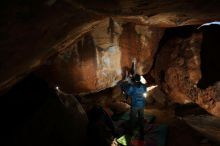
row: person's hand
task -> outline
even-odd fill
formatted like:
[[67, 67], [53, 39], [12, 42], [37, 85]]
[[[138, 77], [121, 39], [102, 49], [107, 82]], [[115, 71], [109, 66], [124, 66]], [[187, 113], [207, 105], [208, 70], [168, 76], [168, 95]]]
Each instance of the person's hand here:
[[136, 62], [136, 58], [133, 58], [132, 61], [135, 65], [137, 61]]

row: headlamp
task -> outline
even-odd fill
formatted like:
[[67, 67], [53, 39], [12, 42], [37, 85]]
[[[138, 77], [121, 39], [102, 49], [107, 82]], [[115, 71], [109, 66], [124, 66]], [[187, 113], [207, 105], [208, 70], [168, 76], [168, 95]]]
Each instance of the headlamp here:
[[140, 76], [140, 81], [142, 84], [146, 84], [147, 83], [144, 77], [142, 76]]
[[143, 93], [144, 98], [148, 97], [147, 96], [147, 93], [145, 93], [147, 92]]

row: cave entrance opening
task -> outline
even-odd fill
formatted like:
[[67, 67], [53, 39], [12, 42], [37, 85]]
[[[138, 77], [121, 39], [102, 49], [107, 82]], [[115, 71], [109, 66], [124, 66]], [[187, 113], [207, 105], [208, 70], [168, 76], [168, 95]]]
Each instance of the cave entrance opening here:
[[214, 84], [218, 81], [220, 80], [220, 62], [219, 64], [220, 56], [219, 58], [220, 50], [220, 43], [219, 45], [220, 40], [219, 36], [220, 32], [220, 25], [209, 23], [212, 25], [205, 25], [201, 29], [203, 33], [203, 41], [201, 47], [201, 71], [202, 77], [198, 83], [198, 87], [202, 89], [204, 89]]

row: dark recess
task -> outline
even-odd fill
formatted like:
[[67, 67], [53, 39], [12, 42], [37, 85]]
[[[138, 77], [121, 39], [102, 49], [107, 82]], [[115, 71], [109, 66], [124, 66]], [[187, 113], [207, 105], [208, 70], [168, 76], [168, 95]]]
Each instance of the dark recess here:
[[220, 26], [218, 25], [209, 25], [211, 26], [206, 26], [200, 29], [203, 31], [203, 40], [201, 48], [201, 69], [202, 77], [198, 84], [198, 87], [204, 89], [212, 85], [218, 81], [220, 80], [220, 64], [219, 60], [220, 56], [220, 46], [219, 48], [220, 38], [219, 36], [220, 32]]
[[0, 145], [29, 146], [51, 145], [56, 146], [67, 146], [76, 144], [78, 142], [73, 138], [76, 137], [74, 130], [78, 130], [74, 125], [74, 121], [73, 116], [71, 112], [65, 108], [59, 100], [54, 90], [55, 89], [50, 88], [46, 82], [40, 78], [33, 74], [31, 74], [25, 78], [14, 86], [8, 92], [1, 96], [1, 124], [0, 128], [2, 137], [1, 138]]

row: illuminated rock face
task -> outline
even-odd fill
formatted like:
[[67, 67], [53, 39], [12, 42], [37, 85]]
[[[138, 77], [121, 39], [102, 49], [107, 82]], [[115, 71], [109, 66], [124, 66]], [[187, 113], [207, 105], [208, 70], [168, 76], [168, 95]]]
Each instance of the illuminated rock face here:
[[163, 33], [163, 29], [155, 29], [134, 24], [135, 23], [119, 22], [115, 21], [111, 19], [106, 19], [101, 23], [97, 25], [94, 29], [86, 34], [75, 43], [70, 45], [66, 49], [63, 53], [60, 53], [49, 61], [53, 63], [47, 65], [45, 70], [50, 70], [49, 76], [46, 77], [59, 86], [64, 90], [71, 93], [83, 93], [96, 92], [116, 85], [118, 81], [122, 79], [123, 74], [126, 68], [131, 68], [132, 60], [135, 58], [137, 61], [137, 71], [139, 74], [143, 74], [147, 73], [150, 69], [152, 65], [154, 56], [157, 49], [158, 44], [161, 38]]
[[168, 94], [170, 99], [175, 102], [183, 104], [192, 102], [196, 103], [209, 112], [214, 115], [220, 117], [219, 103], [219, 90], [220, 86], [219, 86], [218, 82], [212, 86], [205, 89], [201, 89], [196, 86], [201, 78], [201, 72], [200, 65], [201, 63], [200, 54], [202, 39], [202, 33], [195, 33], [185, 38], [177, 37], [169, 39], [162, 48], [157, 57], [156, 62], [155, 68], [154, 72], [158, 83], [164, 91]]
[[190, 37], [186, 38], [171, 38], [163, 47], [157, 57], [156, 65], [155, 66], [157, 77], [161, 76], [161, 74], [164, 74], [164, 77], [159, 78], [158, 82], [160, 82], [163, 88], [170, 96], [175, 102], [184, 103], [191, 102], [195, 95], [196, 94], [197, 96], [197, 88], [194, 88], [197, 84], [201, 77], [200, 66], [200, 47], [202, 39], [202, 34], [195, 34]]
[[157, 28], [152, 28], [148, 26], [136, 25], [132, 23], [128, 23], [123, 25], [123, 30], [122, 34], [120, 38], [120, 44], [119, 44], [122, 51], [121, 62], [121, 64], [122, 68], [131, 67], [132, 59], [136, 58], [137, 62], [137, 73], [142, 75], [145, 74], [150, 71], [150, 69], [152, 66], [153, 60], [155, 53], [157, 50], [159, 42], [163, 34], [163, 29]]
[[[84, 93], [96, 92], [115, 85], [122, 78], [125, 68], [130, 68], [132, 59], [136, 58], [137, 62], [137, 73], [142, 74], [148, 73], [152, 69], [155, 71], [154, 76], [162, 90], [166, 92], [174, 102], [184, 103], [191, 102], [195, 102], [214, 115], [219, 116], [219, 86], [218, 82], [205, 89], [201, 89], [196, 86], [201, 77], [200, 66], [200, 57], [199, 50], [202, 39], [202, 34], [195, 34], [186, 38], [173, 38], [162, 46], [161, 52], [155, 61], [155, 56], [164, 31], [166, 29], [188, 25], [200, 25], [206, 22], [220, 20], [220, 3], [216, 1], [210, 1], [207, 5], [207, 1], [191, 1], [177, 0], [176, 2], [164, 1], [122, 1], [108, 0], [105, 4], [99, 0], [94, 0], [92, 5], [90, 1], [73, 0], [51, 1], [40, 1], [34, 0], [31, 2], [19, 0], [12, 3], [6, 1], [1, 4], [2, 20], [0, 30], [0, 94], [9, 89], [17, 82], [31, 72], [35, 71], [38, 67], [42, 67], [40, 74], [46, 78], [49, 82], [58, 85], [62, 89], [68, 92], [77, 94]], [[155, 62], [155, 69], [152, 68]]]

